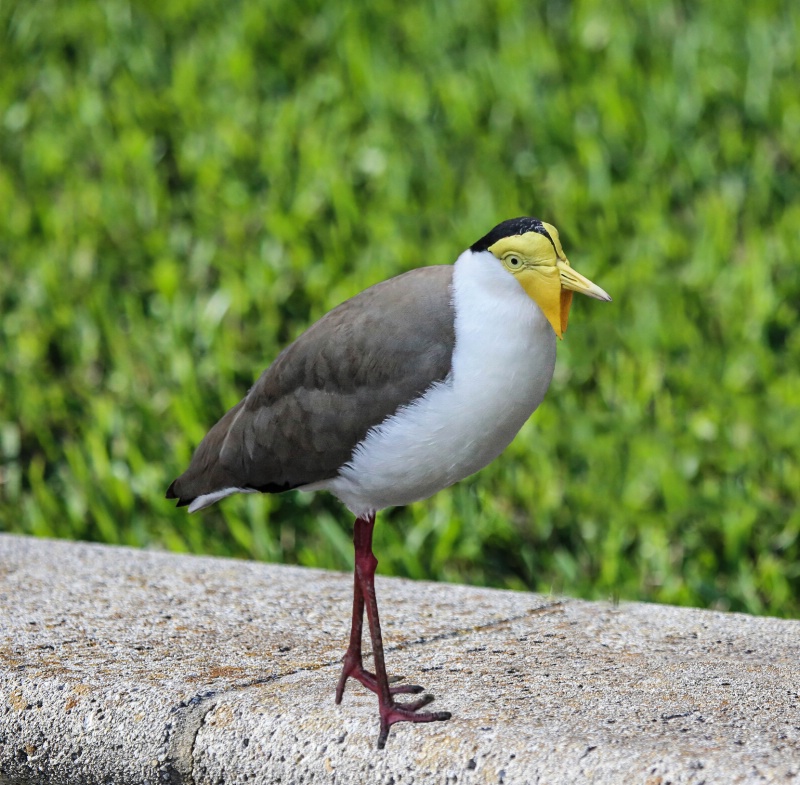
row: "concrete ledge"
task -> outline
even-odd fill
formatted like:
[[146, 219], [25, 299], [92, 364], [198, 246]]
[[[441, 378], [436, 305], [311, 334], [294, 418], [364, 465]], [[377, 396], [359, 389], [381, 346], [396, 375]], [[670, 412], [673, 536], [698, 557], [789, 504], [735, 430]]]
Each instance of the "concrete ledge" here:
[[351, 584], [349, 575], [220, 559], [200, 558], [0, 535], [0, 783], [194, 783], [521, 783], [782, 783], [800, 781], [800, 622], [641, 604], [612, 605], [383, 578], [378, 584], [391, 672], [405, 674], [437, 695], [436, 707], [454, 712], [450, 723], [394, 727], [385, 752], [376, 751], [376, 699], [358, 685], [349, 687], [342, 706], [333, 705], [333, 693], [348, 632]]

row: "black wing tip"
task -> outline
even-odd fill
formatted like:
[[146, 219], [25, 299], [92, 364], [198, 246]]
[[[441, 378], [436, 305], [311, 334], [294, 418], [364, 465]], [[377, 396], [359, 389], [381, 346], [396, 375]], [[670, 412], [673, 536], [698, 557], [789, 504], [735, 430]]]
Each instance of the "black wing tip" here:
[[169, 487], [166, 492], [165, 498], [170, 500], [177, 499], [176, 507], [181, 507], [188, 506], [195, 499], [191, 498], [183, 498], [176, 492], [175, 488], [177, 481], [176, 479]]

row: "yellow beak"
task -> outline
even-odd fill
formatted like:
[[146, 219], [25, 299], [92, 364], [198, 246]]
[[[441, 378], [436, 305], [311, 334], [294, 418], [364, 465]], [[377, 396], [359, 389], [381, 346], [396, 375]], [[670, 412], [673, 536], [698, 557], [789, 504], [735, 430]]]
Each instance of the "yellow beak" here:
[[559, 339], [566, 332], [573, 293], [578, 292], [602, 301], [611, 301], [611, 297], [601, 288], [583, 276], [571, 267], [569, 261], [565, 258], [558, 260], [555, 266], [538, 265], [524, 269], [517, 274], [517, 278], [527, 293], [538, 305], [550, 323]]
[[559, 271], [562, 289], [579, 292], [595, 299], [608, 302], [612, 300], [608, 293], [572, 268], [567, 259], [557, 261], [557, 267]]

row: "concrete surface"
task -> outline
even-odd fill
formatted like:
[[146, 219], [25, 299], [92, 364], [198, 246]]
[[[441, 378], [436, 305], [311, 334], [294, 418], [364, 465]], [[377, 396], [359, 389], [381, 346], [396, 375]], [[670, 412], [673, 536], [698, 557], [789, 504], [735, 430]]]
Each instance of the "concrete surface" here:
[[195, 783], [378, 783], [389, 785], [432, 783], [594, 783], [658, 785], [800, 781], [800, 622], [642, 604], [614, 605], [383, 578], [378, 583], [390, 671], [406, 675], [438, 696], [433, 707], [454, 713], [449, 723], [394, 726], [385, 751], [374, 749], [378, 728], [375, 697], [351, 682], [342, 705], [334, 707], [333, 694], [348, 633], [351, 576], [302, 569], [0, 535], [0, 783]]

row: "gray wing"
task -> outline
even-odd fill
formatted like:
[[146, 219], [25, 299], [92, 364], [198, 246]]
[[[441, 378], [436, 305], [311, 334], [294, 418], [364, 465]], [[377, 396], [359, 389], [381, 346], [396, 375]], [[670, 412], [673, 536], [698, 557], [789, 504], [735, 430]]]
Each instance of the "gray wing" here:
[[233, 487], [278, 492], [334, 477], [369, 430], [449, 374], [454, 344], [454, 314], [452, 300], [452, 266], [436, 266], [417, 269], [374, 286], [334, 309], [313, 325], [279, 355], [242, 400], [215, 425], [200, 444], [187, 471], [170, 486], [167, 498], [180, 498], [179, 504], [187, 504], [198, 496]]

